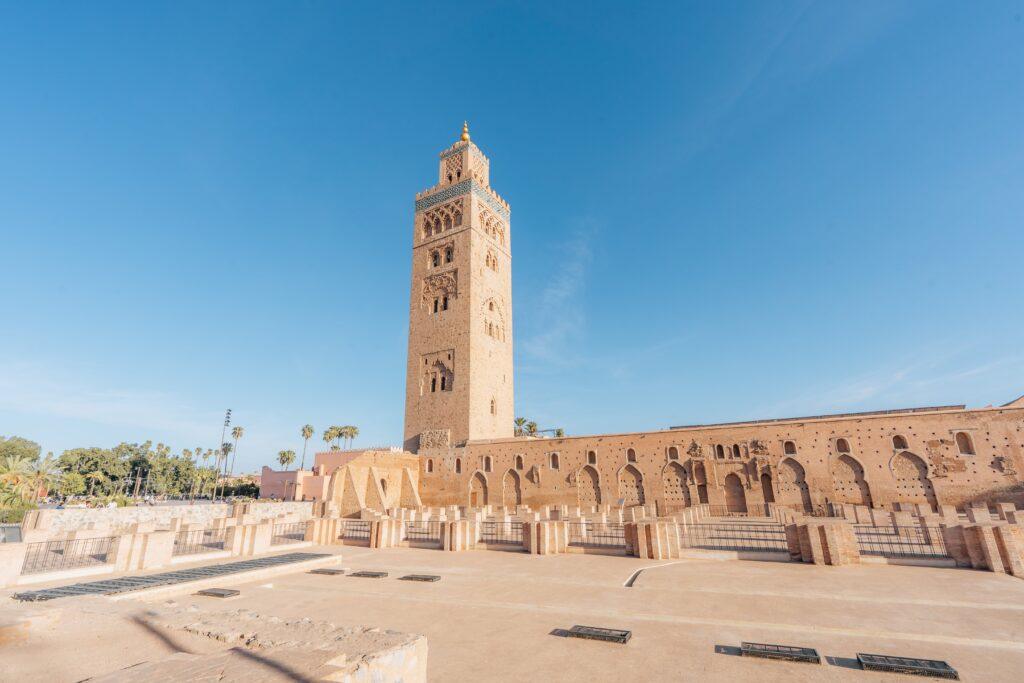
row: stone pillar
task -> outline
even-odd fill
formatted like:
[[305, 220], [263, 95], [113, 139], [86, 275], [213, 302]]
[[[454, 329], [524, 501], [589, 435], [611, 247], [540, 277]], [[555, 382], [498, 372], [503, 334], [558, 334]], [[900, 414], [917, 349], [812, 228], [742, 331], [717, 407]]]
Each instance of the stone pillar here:
[[971, 560], [972, 567], [976, 569], [986, 569], [996, 572], [1004, 572], [1002, 561], [991, 525], [965, 525], [964, 530], [964, 536], [967, 550]]
[[833, 566], [840, 566], [860, 563], [860, 554], [859, 547], [853, 527], [845, 522], [830, 522], [821, 522], [818, 528], [823, 554], [824, 563]]
[[944, 525], [942, 529], [943, 542], [947, 552], [954, 560], [958, 567], [972, 567], [973, 563], [967, 547], [964, 530], [964, 526], [959, 524], [953, 524], [951, 525]]
[[1011, 503], [997, 503], [997, 514], [1000, 519], [1005, 520], [1009, 519], [1007, 518], [1008, 513], [1013, 514], [1016, 510], [1015, 505]]
[[999, 525], [992, 528], [996, 546], [999, 552], [1005, 572], [1017, 577], [1024, 578], [1024, 530], [1017, 526], [1005, 525]]
[[19, 579], [24, 562], [28, 544], [23, 543], [0, 543], [0, 587], [7, 587], [14, 586]]
[[225, 548], [233, 557], [245, 554], [244, 549], [244, 543], [246, 535], [246, 526], [237, 524], [227, 528], [225, 538]]
[[991, 516], [987, 507], [979, 507], [972, 505], [966, 509], [968, 521], [977, 524], [985, 524], [991, 522]]
[[271, 542], [273, 535], [274, 522], [269, 520], [255, 524], [248, 525], [251, 535], [247, 555], [260, 555], [268, 552], [272, 549]]
[[145, 545], [140, 565], [136, 568], [145, 570], [162, 567], [170, 564], [176, 533], [171, 531], [154, 531], [145, 535]]
[[785, 533], [787, 546], [790, 556], [791, 561], [803, 561], [800, 529], [796, 523], [790, 523], [785, 525]]

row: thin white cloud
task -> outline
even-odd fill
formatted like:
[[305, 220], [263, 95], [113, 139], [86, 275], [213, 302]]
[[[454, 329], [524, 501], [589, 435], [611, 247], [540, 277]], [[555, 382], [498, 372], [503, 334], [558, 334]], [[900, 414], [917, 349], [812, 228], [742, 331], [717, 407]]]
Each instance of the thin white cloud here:
[[580, 229], [575, 232], [570, 240], [561, 247], [562, 256], [559, 268], [542, 292], [538, 306], [530, 315], [534, 320], [533, 325], [540, 331], [522, 341], [524, 351], [535, 359], [548, 363], [564, 364], [575, 356], [567, 349], [572, 339], [582, 333], [586, 320], [582, 298], [592, 257], [591, 242], [594, 230]]

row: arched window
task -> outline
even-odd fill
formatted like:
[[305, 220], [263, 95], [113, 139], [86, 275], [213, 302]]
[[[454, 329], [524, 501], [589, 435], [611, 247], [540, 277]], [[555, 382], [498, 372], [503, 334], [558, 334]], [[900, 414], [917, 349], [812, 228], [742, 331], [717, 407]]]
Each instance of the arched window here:
[[490, 301], [488, 304], [489, 311], [493, 311], [495, 310], [495, 306], [493, 301]]
[[850, 447], [848, 441], [844, 438], [839, 438], [836, 442], [836, 451], [839, 453], [850, 453]]
[[437, 386], [437, 377], [435, 376], [431, 378], [431, 392], [436, 392]]
[[587, 455], [588, 464], [593, 465], [597, 464], [597, 457], [595, 451], [589, 451]]
[[483, 468], [485, 472], [492, 472], [492, 461], [491, 456], [484, 456], [483, 461]]
[[795, 455], [797, 452], [795, 442], [791, 441], [784, 441], [784, 453], [787, 455]]
[[725, 456], [723, 446], [720, 444], [715, 446], [716, 453], [716, 457], [720, 459], [724, 459]]
[[426, 464], [426, 468], [425, 468], [427, 473], [432, 473], [433, 471], [433, 463], [432, 459], [427, 459]]
[[634, 449], [631, 448], [627, 450], [627, 461], [630, 462], [636, 462], [636, 454]]
[[908, 449], [908, 443], [906, 439], [901, 435], [896, 435], [892, 437], [893, 447], [898, 450], [904, 450]]
[[455, 473], [457, 474], [461, 474], [462, 470], [462, 465], [461, 460], [460, 458], [456, 458], [455, 463]]
[[668, 455], [669, 460], [678, 460], [679, 456], [678, 449], [674, 446], [669, 448]]
[[732, 457], [737, 459], [741, 458], [741, 453], [740, 448], [738, 444], [733, 444], [732, 449]]
[[432, 267], [438, 267], [440, 264], [440, 253], [434, 250], [431, 254], [431, 263]]
[[441, 376], [441, 380], [440, 387], [443, 392], [444, 391], [446, 390], [446, 377], [447, 376], [443, 375]]
[[449, 247], [445, 249], [445, 263], [451, 263], [453, 258], [453, 248]]
[[445, 295], [442, 300], [442, 310], [448, 310], [448, 297], [449, 296]]
[[490, 411], [492, 415], [496, 415], [496, 403], [495, 399], [492, 398], [490, 402]]
[[523, 463], [523, 457], [520, 455], [515, 455], [515, 466], [517, 470], [522, 470], [524, 466]]
[[957, 432], [955, 438], [958, 451], [961, 455], [974, 455], [975, 453], [972, 441], [969, 435], [965, 432]]
[[559, 457], [558, 453], [551, 453], [550, 456], [550, 468], [555, 470], [559, 469]]

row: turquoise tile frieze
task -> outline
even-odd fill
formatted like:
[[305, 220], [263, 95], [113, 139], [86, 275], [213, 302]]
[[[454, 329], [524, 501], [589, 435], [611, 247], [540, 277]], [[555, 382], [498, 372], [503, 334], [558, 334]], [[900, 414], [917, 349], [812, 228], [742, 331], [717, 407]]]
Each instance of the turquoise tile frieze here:
[[482, 186], [470, 179], [450, 186], [436, 193], [415, 202], [415, 211], [421, 211], [459, 196], [471, 193], [486, 203], [488, 207], [508, 223], [510, 216], [508, 210], [494, 199]]

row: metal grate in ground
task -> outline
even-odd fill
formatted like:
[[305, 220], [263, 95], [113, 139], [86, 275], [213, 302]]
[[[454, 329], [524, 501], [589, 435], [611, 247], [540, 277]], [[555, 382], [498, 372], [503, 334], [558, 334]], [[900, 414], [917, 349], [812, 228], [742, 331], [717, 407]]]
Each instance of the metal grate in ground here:
[[565, 632], [566, 637], [571, 637], [587, 639], [598, 640], [623, 644], [627, 643], [631, 637], [631, 631], [622, 629], [616, 629], [578, 625], [574, 625], [572, 628]]
[[889, 672], [932, 677], [954, 680], [959, 680], [958, 672], [945, 661], [901, 657], [872, 654], [858, 653], [857, 657], [864, 670]]
[[741, 647], [741, 655], [746, 656], [751, 656], [792, 661], [820, 663], [820, 657], [815, 649], [774, 644], [742, 642]]
[[287, 554], [187, 569], [144, 576], [131, 576], [115, 579], [75, 584], [52, 588], [16, 593], [12, 595], [13, 599], [21, 601], [44, 601], [58, 598], [82, 595], [108, 595], [129, 592], [149, 588], [188, 582], [327, 557], [331, 555], [322, 553], [289, 553]]

